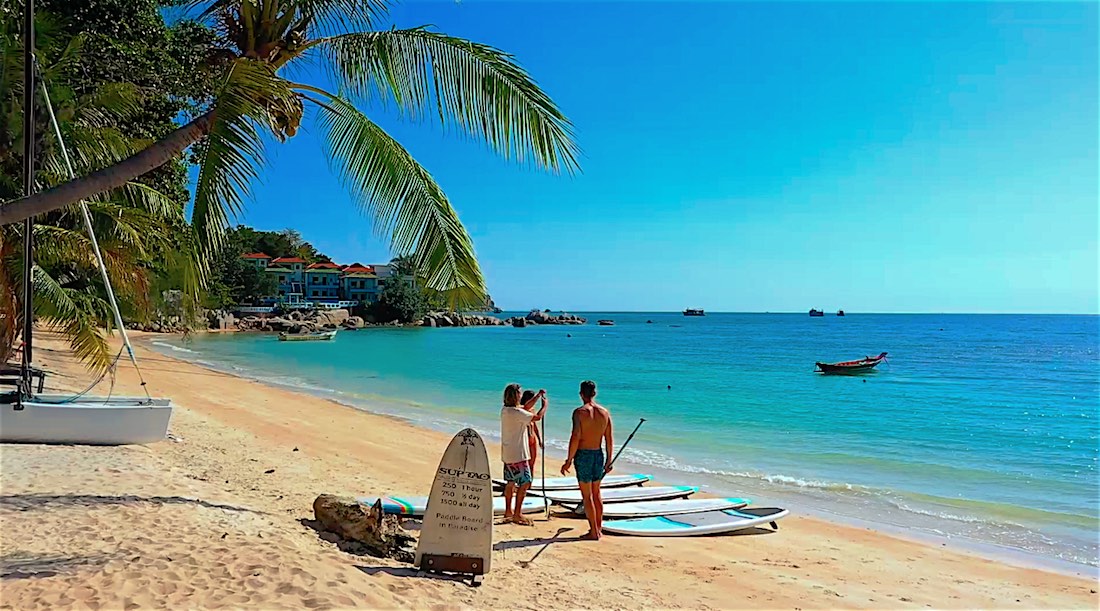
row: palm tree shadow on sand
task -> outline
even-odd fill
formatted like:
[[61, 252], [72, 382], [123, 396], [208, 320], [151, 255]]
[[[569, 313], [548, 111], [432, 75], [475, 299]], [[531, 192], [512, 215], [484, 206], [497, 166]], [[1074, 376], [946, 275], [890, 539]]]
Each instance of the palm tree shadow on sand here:
[[104, 555], [92, 556], [36, 556], [24, 553], [17, 552], [0, 557], [0, 580], [30, 579], [51, 577], [80, 569], [101, 567], [109, 561], [110, 557]]
[[176, 496], [101, 495], [60, 495], [23, 494], [19, 495], [0, 495], [0, 507], [23, 511], [45, 508], [51, 506], [82, 506], [86, 507], [120, 505], [129, 505], [141, 503], [162, 504], [181, 504], [201, 506], [207, 508], [249, 513], [264, 513], [248, 508], [211, 502], [198, 499]]

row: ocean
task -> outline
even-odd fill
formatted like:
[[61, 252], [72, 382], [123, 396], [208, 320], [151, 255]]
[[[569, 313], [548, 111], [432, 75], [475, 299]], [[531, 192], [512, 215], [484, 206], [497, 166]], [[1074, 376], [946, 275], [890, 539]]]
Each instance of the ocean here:
[[[619, 471], [650, 471], [669, 484], [701, 484], [710, 492], [748, 497], [767, 505], [781, 504], [795, 511], [871, 524], [1081, 565], [1098, 566], [1100, 390], [1100, 317], [1050, 315], [858, 314], [812, 318], [804, 314], [710, 314], [699, 318], [667, 313], [587, 313], [589, 325], [461, 328], [376, 328], [340, 333], [333, 342], [280, 342], [268, 334], [215, 334], [154, 340], [157, 350], [236, 374], [321, 395], [351, 406], [392, 415], [450, 433], [471, 425], [490, 438], [497, 437], [502, 388], [510, 382], [548, 391], [551, 402], [546, 431], [555, 471], [568, 441], [571, 409], [579, 404], [578, 385], [585, 378], [598, 382], [598, 401], [612, 409], [619, 444], [643, 417], [646, 421], [624, 453]], [[814, 362], [846, 360], [889, 351], [888, 361], [867, 376], [824, 376], [814, 373]], [[613, 318], [615, 327], [595, 326], [597, 318]], [[390, 493], [423, 494], [425, 489]]]

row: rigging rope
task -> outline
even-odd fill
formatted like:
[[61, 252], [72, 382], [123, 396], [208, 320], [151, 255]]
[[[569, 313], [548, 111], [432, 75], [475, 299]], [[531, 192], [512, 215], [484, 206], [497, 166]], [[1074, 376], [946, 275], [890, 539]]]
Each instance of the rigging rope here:
[[[89, 236], [114, 316], [116, 325], [121, 335], [126, 350], [139, 378], [141, 387], [147, 398], [151, 400], [144, 377], [138, 364], [134, 351], [127, 334], [96, 236], [94, 232], [90, 215], [85, 201], [80, 200], [80, 208], [85, 226]], [[77, 179], [49, 96], [44, 77], [35, 58], [35, 71], [38, 75], [45, 103], [70, 179]], [[118, 356], [112, 368], [117, 364]]]

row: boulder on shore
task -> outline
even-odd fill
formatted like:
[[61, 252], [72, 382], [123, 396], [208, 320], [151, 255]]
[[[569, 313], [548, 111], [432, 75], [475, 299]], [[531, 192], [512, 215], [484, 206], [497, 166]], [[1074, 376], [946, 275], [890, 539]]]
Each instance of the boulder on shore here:
[[342, 322], [342, 326], [346, 329], [353, 330], [362, 328], [366, 325], [364, 321], [361, 317], [355, 316], [351, 316]]
[[373, 506], [365, 506], [352, 497], [343, 497], [327, 494], [322, 494], [315, 498], [313, 505], [315, 517], [321, 528], [336, 535], [345, 540], [345, 545], [341, 545], [341, 549], [355, 553], [358, 548], [375, 556], [393, 558], [403, 562], [413, 562], [414, 556], [411, 546], [416, 540], [402, 529], [398, 517], [384, 513], [380, 500]]
[[309, 321], [321, 326], [330, 324], [333, 325], [338, 325], [342, 323], [350, 317], [350, 313], [345, 309], [336, 309], [332, 310], [319, 310], [314, 312]]

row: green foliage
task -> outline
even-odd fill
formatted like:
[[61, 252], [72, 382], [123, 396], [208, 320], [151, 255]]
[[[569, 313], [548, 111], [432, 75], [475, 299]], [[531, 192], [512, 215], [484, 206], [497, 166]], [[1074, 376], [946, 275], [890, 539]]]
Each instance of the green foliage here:
[[369, 306], [367, 312], [376, 322], [393, 322], [408, 323], [421, 319], [428, 310], [428, 304], [424, 294], [411, 278], [395, 275], [386, 279], [379, 296], [379, 301]]
[[[89, 54], [88, 39], [95, 33], [71, 26], [69, 10], [97, 3], [66, 2], [55, 15], [48, 1], [38, 14], [36, 52], [46, 88], [76, 173], [83, 174], [116, 163], [147, 144], [146, 138], [134, 128], [146, 121], [146, 102], [157, 97], [130, 82], [105, 81], [106, 76], [89, 77], [89, 67], [106, 56]], [[84, 222], [76, 208], [54, 210], [35, 219], [36, 262], [34, 274], [35, 314], [40, 320], [63, 331], [77, 355], [95, 371], [108, 367], [111, 357], [102, 331], [115, 326]], [[175, 200], [150, 184], [165, 185], [172, 191], [171, 179], [150, 177], [146, 183], [133, 182], [87, 200], [91, 221], [122, 310], [140, 316], [150, 308], [149, 293], [154, 268], [172, 252], [190, 252], [182, 200]], [[8, 199], [22, 190], [22, 39], [20, 28], [22, 10], [11, 10], [7, 3], [0, 8], [0, 37], [3, 41], [0, 78], [0, 140], [0, 199]], [[9, 357], [22, 317], [22, 230], [18, 225], [0, 227], [0, 288], [8, 295], [0, 303], [0, 357]], [[70, 179], [48, 113], [40, 110], [36, 117], [36, 181], [40, 187], [54, 186]], [[186, 193], [181, 181], [175, 187]]]
[[332, 261], [329, 257], [318, 251], [309, 242], [305, 241], [297, 230], [287, 228], [279, 232], [261, 231], [243, 225], [239, 225], [227, 233], [226, 242], [235, 248], [239, 247], [243, 253], [263, 253], [275, 258], [293, 256], [301, 257], [309, 263]]
[[277, 290], [277, 282], [273, 275], [260, 270], [250, 261], [240, 258], [241, 251], [227, 246], [219, 256], [217, 262], [212, 268], [212, 273], [206, 294], [205, 305], [212, 308], [228, 308], [234, 306], [259, 304], [263, 298], [275, 294]]
[[[576, 171], [578, 152], [568, 120], [512, 57], [495, 48], [432, 31], [429, 27], [373, 30], [387, 11], [386, 1], [377, 0], [186, 0], [196, 18], [216, 30], [218, 38], [208, 63], [218, 71], [208, 138], [197, 150], [200, 166], [192, 221], [207, 249], [220, 245], [232, 218], [240, 211], [251, 183], [265, 160], [264, 143], [295, 136], [309, 106], [314, 108], [329, 163], [396, 253], [412, 257], [417, 279], [456, 307], [484, 301], [484, 281], [469, 237], [447, 197], [428, 172], [404, 148], [355, 106], [355, 102], [379, 102], [414, 120], [435, 120], [482, 140], [502, 156], [555, 171]], [[325, 68], [340, 94], [284, 78], [283, 73], [311, 63]]]

